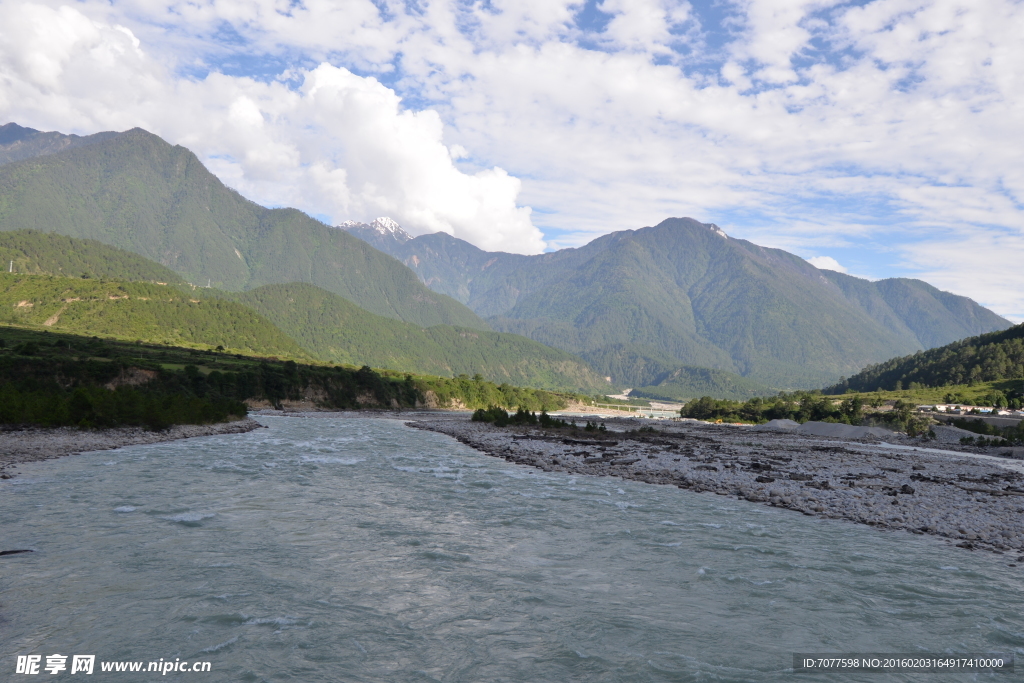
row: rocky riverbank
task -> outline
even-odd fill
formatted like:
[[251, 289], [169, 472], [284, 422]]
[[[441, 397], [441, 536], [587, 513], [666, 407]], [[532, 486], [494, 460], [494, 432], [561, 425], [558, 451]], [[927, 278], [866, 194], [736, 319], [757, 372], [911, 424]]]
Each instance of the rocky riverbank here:
[[263, 427], [257, 421], [247, 418], [242, 420], [208, 425], [175, 425], [164, 431], [152, 431], [141, 428], [128, 428], [84, 430], [69, 427], [48, 429], [44, 428], [30, 428], [0, 432], [0, 478], [11, 478], [17, 463], [40, 461], [85, 452], [105, 450], [131, 445], [146, 444], [210, 435], [245, 433]]
[[848, 520], [887, 529], [942, 536], [967, 549], [982, 548], [1011, 555], [1010, 562], [1024, 560], [1024, 462], [991, 454], [945, 451], [942, 444], [916, 441], [893, 433], [890, 438], [841, 439], [695, 422], [660, 423], [653, 430], [634, 420], [607, 420], [609, 432], [546, 430], [533, 427], [501, 427], [469, 421], [465, 416], [434, 416], [408, 421], [409, 426], [444, 433], [484, 453], [538, 469], [599, 476], [613, 476], [745, 499], [811, 515]]

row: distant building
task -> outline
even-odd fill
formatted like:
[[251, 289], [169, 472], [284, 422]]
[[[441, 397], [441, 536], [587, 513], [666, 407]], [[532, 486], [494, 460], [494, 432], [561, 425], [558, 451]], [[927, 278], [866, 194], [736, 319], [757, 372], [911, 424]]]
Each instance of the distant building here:
[[960, 415], [971, 414], [972, 412], [983, 413], [991, 413], [995, 410], [991, 407], [976, 406], [959, 404], [938, 404], [933, 407], [936, 412], [943, 412]]

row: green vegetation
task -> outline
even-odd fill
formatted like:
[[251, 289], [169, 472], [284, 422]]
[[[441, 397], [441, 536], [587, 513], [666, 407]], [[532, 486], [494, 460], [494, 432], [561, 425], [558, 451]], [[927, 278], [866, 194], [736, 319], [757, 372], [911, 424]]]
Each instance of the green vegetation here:
[[943, 387], [951, 387], [946, 393], [954, 393], [952, 386], [957, 385], [975, 386], [980, 383], [1017, 380], [1024, 386], [1024, 325], [1018, 325], [1009, 329], [960, 340], [942, 347], [897, 358], [868, 367], [851, 377], [825, 390], [830, 393], [841, 393], [851, 390], [856, 391], [917, 389]]
[[485, 330], [489, 327], [466, 307], [425, 287], [407, 268], [344, 231], [332, 228], [294, 209], [265, 209], [226, 187], [187, 149], [169, 144], [140, 128], [121, 133], [107, 133], [80, 139], [64, 136], [66, 149], [60, 149], [60, 139], [32, 148], [40, 155], [8, 163], [10, 146], [0, 142], [0, 231], [31, 229], [94, 240], [139, 254], [169, 268], [191, 282], [238, 292], [271, 283], [308, 282], [333, 292], [374, 313], [423, 326], [446, 324]]
[[0, 256], [14, 263], [14, 273], [0, 275], [0, 322], [93, 335], [206, 348], [224, 347], [233, 352], [388, 368], [393, 370], [440, 375], [480, 374], [492, 381], [557, 390], [600, 391], [608, 384], [577, 357], [519, 336], [442, 325], [426, 328], [370, 313], [337, 295], [306, 283], [267, 285], [245, 293], [231, 293], [187, 285], [173, 272], [138, 255], [97, 242], [32, 231], [0, 232]]
[[767, 398], [756, 397], [744, 402], [704, 397], [686, 404], [680, 411], [682, 417], [704, 420], [718, 420], [734, 422], [762, 423], [776, 419], [787, 419], [799, 422], [818, 421], [839, 422], [849, 424], [860, 424], [864, 417], [864, 403], [858, 396], [838, 402], [828, 397], [810, 392], [795, 392]]
[[281, 285], [267, 285], [239, 295], [226, 295], [254, 309], [299, 343], [316, 358], [328, 362], [386, 367], [393, 370], [442, 375], [479, 374], [490, 381], [556, 390], [599, 391], [607, 388], [608, 384], [577, 357], [520, 336], [447, 326], [422, 327], [372, 314], [332, 293], [308, 284], [293, 283]]
[[777, 396], [768, 398], [754, 398], [744, 402], [716, 399], [705, 396], [684, 406], [680, 411], [681, 417], [728, 422], [763, 423], [777, 419], [787, 419], [802, 423], [809, 421], [839, 423], [854, 425], [877, 424], [913, 434], [919, 433], [926, 428], [928, 420], [913, 415], [917, 404], [896, 400], [889, 410], [870, 412], [867, 407], [880, 408], [883, 404], [879, 402], [872, 406], [859, 396], [851, 396], [838, 400], [817, 392], [795, 392], [791, 394], [781, 393]]
[[607, 386], [583, 362], [567, 353], [512, 335], [444, 326], [427, 329], [368, 313], [334, 294], [303, 284], [267, 286], [239, 296], [206, 289], [135, 282], [0, 273], [0, 323], [32, 328], [208, 349], [220, 347], [228, 352], [361, 366], [366, 365], [422, 374], [465, 375], [478, 374], [491, 381], [556, 390], [591, 391]]
[[[429, 406], [431, 395], [435, 397], [438, 407], [472, 409], [487, 406], [498, 406], [508, 408], [517, 407], [533, 411], [550, 411], [565, 408], [570, 400], [579, 401], [587, 401], [585, 397], [575, 394], [520, 387], [504, 384], [499, 385], [486, 381], [479, 377], [475, 378], [460, 376], [452, 379], [428, 376], [416, 376], [414, 382], [424, 397], [423, 402]], [[392, 373], [384, 372], [387, 376]]]
[[941, 403], [950, 404], [986, 406], [997, 408], [1008, 408], [1014, 410], [1018, 410], [1024, 407], [1024, 379], [1010, 382], [1003, 382], [1004, 385], [1009, 385], [1006, 391], [994, 388], [986, 393], [981, 393], [976, 390], [969, 401], [964, 391], [949, 391], [944, 394]]
[[678, 367], [705, 367], [729, 372], [769, 387], [800, 388], [819, 386], [874, 362], [1008, 326], [1009, 322], [965, 298], [942, 292], [921, 281], [901, 279], [872, 282], [817, 269], [790, 253], [724, 237], [713, 227], [689, 219], [669, 219], [654, 227], [607, 234], [580, 248], [532, 256], [485, 252], [445, 234], [424, 235], [410, 240], [377, 239], [374, 243], [414, 269], [431, 287], [463, 301], [499, 330], [515, 333], [578, 354], [619, 385], [650, 388], [659, 384]]
[[162, 386], [143, 391], [130, 387], [119, 387], [113, 390], [98, 386], [80, 386], [72, 391], [44, 387], [33, 389], [19, 389], [17, 383], [0, 384], [0, 424], [55, 426], [76, 426], [82, 428], [101, 428], [131, 426], [145, 426], [153, 430], [161, 430], [175, 424], [206, 424], [223, 422], [244, 417], [247, 411], [246, 405], [239, 401], [215, 397], [202, 398], [185, 393], [179, 393]]
[[979, 437], [963, 437], [960, 442], [965, 445], [992, 446], [1001, 446], [1020, 445], [1024, 444], [1024, 421], [1019, 422], [1015, 427], [1001, 427], [978, 420], [964, 419], [954, 419], [950, 424], [961, 429], [979, 434]]
[[[991, 400], [999, 396], [1020, 398], [1024, 382], [1019, 379], [988, 382], [981, 382], [974, 385], [951, 385], [936, 387], [917, 387], [910, 389], [857, 392], [851, 389], [840, 395], [844, 397], [860, 396], [865, 402], [877, 401], [881, 403], [902, 400], [916, 405], [929, 404], [955, 403], [973, 405], [992, 405]], [[833, 387], [825, 391], [833, 392]]]
[[184, 284], [182, 278], [169, 269], [134, 253], [115, 248], [92, 239], [78, 239], [30, 230], [0, 231], [0, 261], [3, 265], [2, 271], [18, 274], [48, 274], [79, 278], [91, 278], [157, 282], [165, 284]]
[[311, 356], [294, 341], [257, 313], [238, 303], [219, 299], [203, 298], [203, 290], [139, 282], [0, 273], [0, 324], [42, 328], [71, 333], [206, 348], [222, 347], [230, 352], [291, 358], [298, 360], [312, 360]]
[[0, 326], [0, 424], [18, 424], [99, 426], [140, 425], [163, 429], [167, 424], [217, 422], [245, 412], [242, 403], [281, 406], [289, 402], [334, 409], [439, 407], [472, 409], [487, 406], [519, 406], [526, 410], [552, 411], [582, 397], [487, 382], [480, 379], [431, 377], [352, 367], [316, 365], [258, 358], [223, 352], [117, 341], [53, 332]]
[[511, 414], [503, 408], [495, 406], [490, 406], [485, 409], [481, 408], [476, 410], [472, 416], [471, 421], [491, 423], [501, 427], [509, 425], [525, 425], [538, 426], [544, 428], [567, 428], [571, 425], [564, 420], [550, 417], [545, 410], [539, 415], [522, 407], [518, 408], [515, 414]]
[[[871, 362], [1005, 326], [1007, 322], [972, 302], [909, 279], [872, 283], [816, 269], [792, 254], [722, 237], [713, 227], [688, 219], [670, 219], [655, 227], [606, 235], [581, 248], [534, 256], [487, 253], [444, 234], [379, 245], [411, 266], [438, 291], [431, 291], [409, 270], [361, 240], [292, 209], [265, 209], [224, 186], [190, 153], [140, 129], [82, 137], [45, 133], [7, 124], [0, 131], [0, 231], [19, 233], [0, 245], [20, 274], [46, 273], [175, 284], [168, 272], [92, 246], [72, 249], [39, 243], [23, 229], [93, 239], [152, 259], [189, 282], [242, 293], [269, 284], [304, 282], [323, 288], [376, 315], [404, 321], [421, 329], [419, 340], [393, 332], [390, 357], [377, 346], [365, 361], [341, 347], [345, 334], [313, 343], [311, 330], [299, 323], [285, 331], [307, 349], [287, 352], [279, 338], [274, 353], [256, 348], [270, 342], [253, 337], [235, 346], [248, 352], [386, 365], [417, 371], [482, 373], [497, 381], [599, 391], [599, 379], [571, 355], [558, 356], [510, 336], [469, 336], [489, 328], [476, 314], [486, 315], [500, 332], [517, 333], [585, 358], [602, 375], [658, 398], [678, 399], [703, 393], [742, 398], [771, 387], [791, 388], [819, 385]], [[181, 326], [164, 338], [151, 333], [136, 338], [200, 345], [218, 328], [186, 329]], [[731, 375], [698, 376], [693, 368], [711, 368]], [[73, 304], [57, 321], [74, 318]], [[468, 303], [475, 313], [446, 294]]]

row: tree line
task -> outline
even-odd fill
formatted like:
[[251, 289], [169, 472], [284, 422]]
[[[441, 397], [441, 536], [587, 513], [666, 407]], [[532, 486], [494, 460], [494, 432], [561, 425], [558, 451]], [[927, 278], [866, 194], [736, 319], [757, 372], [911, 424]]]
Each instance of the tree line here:
[[172, 424], [193, 424], [219, 422], [247, 414], [246, 402], [265, 402], [280, 408], [285, 401], [308, 401], [327, 409], [447, 407], [520, 406], [525, 409], [547, 411], [564, 407], [570, 395], [488, 382], [479, 377], [440, 378], [342, 366], [311, 365], [206, 351], [120, 342], [68, 335], [20, 331], [16, 343], [8, 344], [0, 337], [0, 424], [91, 427], [142, 426], [160, 430]]

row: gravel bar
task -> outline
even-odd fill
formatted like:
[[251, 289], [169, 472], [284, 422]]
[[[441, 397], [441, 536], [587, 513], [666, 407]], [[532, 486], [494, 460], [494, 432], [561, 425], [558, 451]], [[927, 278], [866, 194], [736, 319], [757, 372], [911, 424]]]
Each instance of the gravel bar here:
[[0, 431], [0, 478], [7, 479], [13, 477], [13, 471], [18, 463], [41, 461], [79, 453], [112, 449], [130, 445], [147, 444], [203, 436], [244, 433], [264, 427], [255, 420], [247, 418], [242, 420], [208, 425], [175, 425], [163, 431], [152, 431], [139, 427], [85, 430], [70, 427], [58, 428], [31, 428]]
[[469, 421], [465, 415], [432, 416], [409, 421], [408, 426], [445, 434], [488, 455], [544, 470], [586, 475], [618, 477], [741, 498], [810, 515], [847, 520], [876, 527], [944, 537], [964, 548], [1016, 554], [1024, 553], [1024, 461], [998, 457], [998, 448], [988, 453], [922, 442], [895, 434], [884, 442], [877, 439], [854, 440], [758, 431], [748, 427], [691, 422], [660, 423], [654, 431], [638, 431], [643, 423], [635, 419], [607, 420], [608, 432], [545, 430], [533, 427], [501, 427]]

